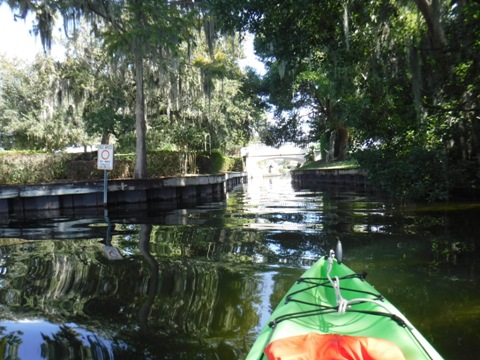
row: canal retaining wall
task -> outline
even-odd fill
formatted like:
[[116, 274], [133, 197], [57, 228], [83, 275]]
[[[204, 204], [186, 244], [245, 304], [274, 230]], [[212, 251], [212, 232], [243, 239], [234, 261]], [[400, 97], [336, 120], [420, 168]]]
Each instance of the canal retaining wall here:
[[369, 190], [370, 188], [367, 176], [365, 172], [359, 169], [320, 169], [316, 170], [296, 170], [291, 172], [293, 186], [300, 189], [305, 189], [310, 188], [317, 189], [328, 186], [341, 186], [358, 189]]
[[[243, 173], [231, 173], [227, 174], [191, 176], [169, 178], [112, 180], [108, 181], [107, 204], [108, 208], [140, 203], [148, 203], [157, 208], [170, 209], [183, 206], [224, 200], [227, 192], [234, 187], [247, 181], [247, 175]], [[0, 214], [14, 214], [22, 215], [28, 212], [35, 211], [66, 210], [97, 207], [104, 207], [104, 181], [91, 181], [89, 182], [78, 182], [47, 184], [0, 186]]]

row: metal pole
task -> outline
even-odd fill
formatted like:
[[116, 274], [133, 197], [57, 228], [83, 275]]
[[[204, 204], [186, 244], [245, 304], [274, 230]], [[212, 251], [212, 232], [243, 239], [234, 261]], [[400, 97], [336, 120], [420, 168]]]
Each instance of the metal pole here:
[[106, 209], [107, 205], [107, 201], [108, 187], [108, 171], [106, 170], [104, 170], [104, 195], [103, 200], [104, 206]]
[[105, 208], [104, 211], [104, 218], [107, 223], [107, 227], [105, 245], [107, 246], [111, 246], [111, 229], [112, 225], [108, 214], [108, 209]]

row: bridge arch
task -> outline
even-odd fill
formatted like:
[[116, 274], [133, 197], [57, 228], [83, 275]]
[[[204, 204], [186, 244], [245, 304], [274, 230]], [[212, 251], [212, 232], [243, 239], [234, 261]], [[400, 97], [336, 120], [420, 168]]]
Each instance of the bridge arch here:
[[294, 161], [301, 164], [305, 163], [305, 156], [308, 151], [304, 148], [300, 148], [292, 144], [288, 144], [278, 148], [271, 147], [261, 144], [254, 144], [242, 149], [242, 152], [245, 159], [246, 170], [249, 177], [258, 177], [270, 174], [268, 166], [262, 166], [262, 162], [266, 163], [271, 162], [271, 163], [275, 160], [287, 160]]

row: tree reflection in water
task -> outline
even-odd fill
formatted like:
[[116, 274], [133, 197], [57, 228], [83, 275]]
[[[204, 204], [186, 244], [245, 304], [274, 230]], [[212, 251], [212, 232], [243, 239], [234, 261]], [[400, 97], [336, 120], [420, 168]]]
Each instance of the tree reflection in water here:
[[178, 229], [156, 232], [155, 244], [151, 244], [152, 225], [139, 225], [135, 237], [130, 231], [113, 239], [113, 244], [121, 248], [122, 241], [127, 247], [136, 242], [137, 250], [120, 261], [109, 261], [103, 251], [101, 242], [94, 240], [28, 242], [12, 240], [0, 248], [4, 272], [1, 278], [0, 301], [5, 309], [2, 336], [2, 353], [5, 358], [26, 358], [23, 349], [28, 349], [28, 359], [42, 358], [56, 359], [163, 358], [193, 358], [200, 355], [206, 358], [213, 358], [223, 353], [227, 359], [245, 356], [247, 332], [256, 326], [258, 315], [254, 306], [261, 287], [249, 267], [238, 265], [234, 271], [229, 264], [184, 258], [182, 254], [185, 250], [176, 251], [178, 244], [170, 240], [178, 238]]
[[[0, 358], [23, 359], [243, 359], [260, 328], [291, 285], [312, 262], [340, 238], [344, 245], [344, 261], [354, 270], [369, 273], [369, 281], [402, 310], [447, 359], [462, 353], [462, 359], [474, 358], [480, 352], [477, 331], [480, 324], [477, 225], [480, 208], [478, 204], [435, 206], [412, 205], [399, 208], [389, 202], [360, 193], [331, 190], [292, 190], [289, 181], [270, 180], [229, 195], [227, 202], [171, 211], [155, 210], [155, 204], [148, 204], [146, 209], [110, 209], [110, 214], [88, 214], [84, 216], [52, 217], [39, 213], [23, 222], [18, 218], [0, 219]], [[122, 256], [109, 257], [103, 246], [118, 249]]]

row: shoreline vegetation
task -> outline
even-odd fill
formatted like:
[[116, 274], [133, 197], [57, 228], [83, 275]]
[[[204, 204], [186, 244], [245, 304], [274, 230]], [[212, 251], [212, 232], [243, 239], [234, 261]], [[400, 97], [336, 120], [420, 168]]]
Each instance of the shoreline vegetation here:
[[359, 164], [353, 159], [346, 159], [348, 160], [338, 161], [326, 162], [323, 160], [313, 161], [306, 163], [295, 170], [327, 170], [332, 169], [330, 170], [345, 169], [355, 169], [360, 168]]
[[[51, 153], [24, 151], [1, 151], [0, 156], [0, 186], [48, 184], [73, 182], [96, 181], [102, 180], [104, 175], [102, 170], [97, 169], [97, 151], [77, 153], [69, 153], [63, 152]], [[188, 154], [176, 151], [163, 150], [149, 152], [148, 179], [202, 175], [210, 175], [235, 172], [244, 172], [243, 158], [226, 156], [217, 151], [200, 151]], [[109, 173], [109, 180], [134, 179], [135, 154], [119, 154], [114, 155], [114, 168]], [[342, 161], [324, 162], [326, 160], [310, 161], [292, 171], [364, 169], [353, 157]], [[427, 198], [416, 198], [421, 201], [434, 202], [442, 202], [457, 199], [480, 199], [480, 191], [475, 188], [467, 187], [454, 187], [442, 198], [431, 199]], [[369, 181], [373, 187], [385, 193], [390, 193], [393, 199], [404, 201], [409, 200], [407, 196], [403, 197], [388, 191], [388, 187], [372, 178], [371, 174], [367, 174]], [[409, 199], [415, 201], [414, 197]]]
[[[97, 152], [75, 153], [49, 153], [5, 151], [0, 153], [0, 185], [26, 185], [48, 183], [55, 183], [79, 181], [102, 180], [104, 175], [102, 170], [97, 169]], [[148, 167], [149, 179], [167, 177], [203, 174], [214, 174], [230, 172], [243, 172], [242, 158], [225, 156], [218, 152], [199, 152], [186, 154], [181, 152], [168, 151], [149, 152], [149, 162]], [[134, 177], [135, 154], [114, 154], [114, 169], [109, 172], [109, 179], [129, 179]]]
[[[46, 183], [58, 183], [65, 182], [99, 180], [103, 179], [103, 171], [97, 168], [97, 152], [67, 153], [63, 152], [49, 153], [22, 151], [2, 151], [0, 155], [0, 185], [28, 185]], [[155, 178], [207, 174], [213, 174], [244, 171], [242, 158], [225, 156], [218, 152], [197, 152], [188, 156], [184, 153], [175, 151], [158, 151], [149, 153], [149, 179]], [[126, 179], [133, 178], [134, 164], [134, 154], [114, 154], [114, 169], [109, 172], [109, 179]], [[342, 161], [326, 162], [322, 160], [308, 162], [294, 170], [324, 170], [349, 169], [360, 168], [354, 158]]]
[[419, 179], [411, 179], [411, 181], [405, 181], [404, 186], [410, 182], [412, 188], [418, 187], [422, 188], [419, 192], [416, 197], [406, 193], [400, 194], [396, 192], [398, 189], [390, 183], [392, 179], [372, 175], [367, 168], [361, 166], [357, 160], [353, 158], [346, 159], [348, 160], [339, 161], [325, 162], [325, 160], [311, 161], [295, 169], [295, 171], [337, 170], [343, 170], [356, 169], [361, 170], [367, 175], [368, 181], [373, 187], [382, 193], [387, 194], [396, 201], [404, 202], [408, 201], [417, 202], [426, 202], [430, 203], [437, 202], [448, 202], [454, 200], [480, 200], [480, 189], [473, 184], [469, 186], [454, 186], [443, 190], [442, 196], [435, 194], [431, 194], [425, 191]]

